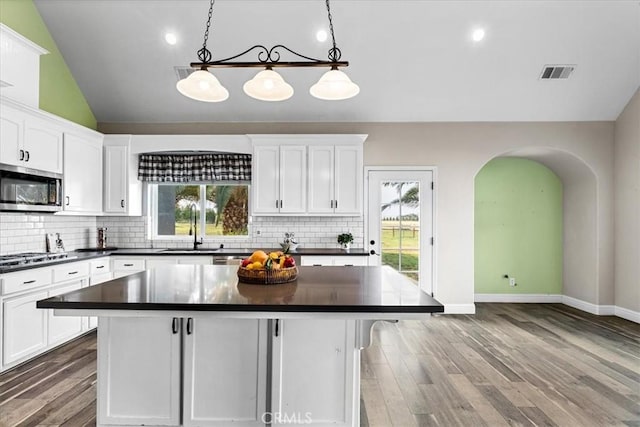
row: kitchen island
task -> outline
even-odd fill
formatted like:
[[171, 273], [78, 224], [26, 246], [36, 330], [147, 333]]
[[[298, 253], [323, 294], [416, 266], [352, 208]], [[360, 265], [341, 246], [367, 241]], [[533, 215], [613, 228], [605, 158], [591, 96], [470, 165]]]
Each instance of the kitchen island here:
[[430, 313], [443, 311], [442, 305], [419, 289], [408, 279], [388, 267], [301, 267], [297, 281], [278, 285], [251, 285], [238, 282], [235, 266], [170, 265], [149, 270], [38, 302], [38, 307], [54, 309], [56, 315], [99, 315], [98, 338], [98, 425], [132, 425], [247, 426], [278, 425], [359, 426], [360, 350], [369, 345], [371, 327], [376, 320], [423, 319]]

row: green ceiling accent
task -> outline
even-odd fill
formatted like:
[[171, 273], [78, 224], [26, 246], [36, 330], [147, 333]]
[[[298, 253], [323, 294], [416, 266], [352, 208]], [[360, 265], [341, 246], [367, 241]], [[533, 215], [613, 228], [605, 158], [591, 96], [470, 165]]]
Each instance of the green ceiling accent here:
[[[539, 163], [525, 159], [499, 158], [488, 162], [475, 177], [475, 292], [485, 294], [562, 294], [563, 250], [563, 221], [562, 182], [552, 171]], [[504, 273], [516, 278], [517, 287], [510, 287], [508, 280], [503, 278]]]
[[32, 0], [0, 0], [0, 21], [22, 35], [49, 51], [49, 54], [41, 56], [40, 75], [40, 98], [39, 107], [43, 110], [77, 123], [92, 129], [96, 129], [97, 125], [95, 117], [49, 32]]

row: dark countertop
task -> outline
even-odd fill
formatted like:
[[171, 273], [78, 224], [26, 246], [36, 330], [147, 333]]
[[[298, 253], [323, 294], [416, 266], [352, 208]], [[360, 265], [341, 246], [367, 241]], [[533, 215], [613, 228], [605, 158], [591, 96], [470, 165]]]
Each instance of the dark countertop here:
[[422, 291], [407, 278], [389, 267], [299, 267], [298, 279], [292, 283], [273, 285], [253, 285], [238, 282], [236, 266], [222, 266], [168, 265], [149, 270], [37, 302], [37, 308], [97, 310], [145, 310], [186, 311], [336, 313], [431, 313], [444, 311], [443, 305]]
[[[15, 272], [37, 268], [48, 267], [54, 265], [82, 261], [114, 255], [117, 256], [248, 256], [256, 249], [245, 248], [204, 249], [192, 250], [186, 249], [179, 251], [166, 250], [168, 248], [123, 248], [121, 249], [106, 251], [72, 251], [68, 252], [69, 258], [42, 263], [29, 264], [0, 267], [0, 274]], [[363, 249], [351, 249], [348, 251], [342, 249], [320, 248], [301, 248], [291, 253], [294, 256], [369, 256], [369, 253]], [[272, 247], [272, 249], [264, 249], [266, 252], [280, 250]]]

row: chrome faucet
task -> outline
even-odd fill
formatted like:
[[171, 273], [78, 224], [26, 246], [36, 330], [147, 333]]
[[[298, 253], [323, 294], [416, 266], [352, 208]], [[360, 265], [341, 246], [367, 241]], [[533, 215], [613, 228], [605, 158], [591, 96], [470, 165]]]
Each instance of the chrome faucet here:
[[203, 240], [201, 237], [199, 242], [197, 236], [197, 206], [194, 201], [190, 206], [190, 222], [189, 235], [194, 235], [193, 249], [196, 250], [198, 249], [198, 246], [203, 244]]

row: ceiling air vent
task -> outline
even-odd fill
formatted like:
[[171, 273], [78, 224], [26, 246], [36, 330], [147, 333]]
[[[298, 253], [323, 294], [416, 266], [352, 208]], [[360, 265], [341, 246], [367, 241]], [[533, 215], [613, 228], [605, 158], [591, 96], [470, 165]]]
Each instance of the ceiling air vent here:
[[196, 71], [194, 68], [186, 66], [174, 66], [174, 69], [176, 73], [178, 80], [178, 81], [188, 77], [192, 72]]
[[550, 79], [567, 79], [571, 75], [575, 68], [575, 65], [545, 65], [539, 79], [547, 80]]

